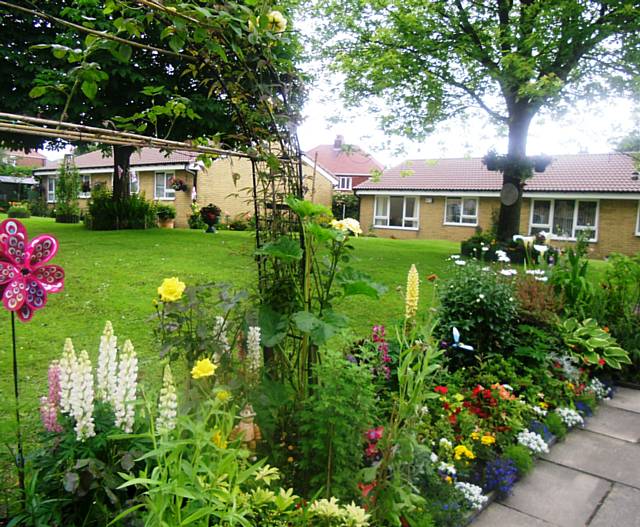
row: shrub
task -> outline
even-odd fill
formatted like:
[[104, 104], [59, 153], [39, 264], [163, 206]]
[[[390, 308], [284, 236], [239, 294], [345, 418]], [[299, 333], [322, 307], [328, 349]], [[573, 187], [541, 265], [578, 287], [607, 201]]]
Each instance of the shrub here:
[[7, 214], [9, 218], [28, 218], [31, 216], [29, 208], [26, 206], [13, 206], [8, 209]]
[[334, 193], [332, 201], [332, 212], [334, 217], [339, 219], [349, 217], [359, 220], [359, 199], [354, 193]]
[[81, 182], [79, 173], [73, 162], [69, 162], [65, 159], [59, 170], [56, 185], [56, 221], [62, 223], [78, 223], [80, 212], [78, 198], [81, 188]]
[[155, 208], [153, 203], [146, 201], [143, 196], [134, 194], [125, 200], [119, 201], [113, 201], [111, 192], [103, 188], [96, 188], [92, 193], [85, 219], [86, 226], [92, 230], [146, 229], [155, 226], [156, 222]]
[[566, 436], [567, 432], [567, 428], [563, 422], [562, 418], [557, 413], [553, 412], [549, 412], [546, 417], [544, 422], [550, 432], [559, 439], [561, 439]]
[[557, 313], [562, 309], [562, 304], [560, 300], [554, 292], [553, 287], [547, 283], [535, 279], [538, 278], [530, 275], [526, 275], [517, 279], [516, 288], [518, 303], [518, 312], [522, 321], [537, 326], [543, 326], [552, 324], [557, 318]]
[[440, 335], [449, 340], [454, 326], [459, 330], [465, 343], [473, 345], [476, 351], [481, 353], [504, 350], [511, 343], [513, 328], [517, 323], [517, 309], [516, 294], [512, 283], [503, 279], [494, 272], [483, 269], [478, 265], [468, 261], [467, 265], [457, 267], [452, 276], [439, 291], [440, 301]]
[[236, 231], [243, 231], [248, 230], [249, 226], [248, 222], [242, 219], [237, 219], [231, 222], [228, 224], [229, 230]]
[[174, 219], [176, 216], [176, 211], [175, 207], [165, 204], [158, 204], [155, 208], [156, 214], [159, 219], [162, 220]]
[[521, 477], [529, 473], [533, 467], [533, 460], [529, 449], [524, 446], [515, 444], [516, 445], [511, 445], [506, 448], [503, 453], [503, 458], [510, 460], [514, 463]]

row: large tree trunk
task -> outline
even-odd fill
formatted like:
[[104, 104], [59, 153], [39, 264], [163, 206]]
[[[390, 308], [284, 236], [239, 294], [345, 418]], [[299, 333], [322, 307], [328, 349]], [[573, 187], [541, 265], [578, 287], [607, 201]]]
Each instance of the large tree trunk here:
[[531, 168], [526, 156], [526, 149], [529, 127], [533, 114], [525, 107], [513, 113], [509, 123], [508, 152], [503, 174], [503, 189], [508, 185], [512, 185], [517, 191], [517, 199], [514, 204], [508, 205], [501, 201], [499, 220], [497, 234], [498, 239], [505, 242], [512, 240], [514, 234], [520, 234], [520, 219], [523, 189], [526, 179], [531, 176]]
[[129, 176], [130, 162], [130, 158], [135, 149], [133, 146], [128, 146], [114, 145], [113, 148], [114, 163], [113, 184], [113, 191], [112, 195], [114, 201], [122, 201], [130, 196], [130, 180]]

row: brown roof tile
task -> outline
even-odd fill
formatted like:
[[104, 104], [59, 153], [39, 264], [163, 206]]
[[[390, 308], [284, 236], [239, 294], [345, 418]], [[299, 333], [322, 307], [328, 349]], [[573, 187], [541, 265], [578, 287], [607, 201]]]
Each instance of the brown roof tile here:
[[[196, 154], [184, 152], [175, 151], [168, 155], [160, 150], [155, 148], [143, 148], [133, 153], [131, 157], [131, 166], [150, 165], [178, 163], [187, 163], [192, 161], [196, 158]], [[78, 168], [90, 168], [113, 167], [113, 158], [110, 154], [105, 157], [101, 151], [98, 150], [75, 157], [75, 163]], [[59, 167], [62, 160], [48, 161], [44, 169], [54, 169]]]
[[[526, 182], [525, 192], [640, 192], [640, 181], [630, 179], [635, 170], [634, 161], [629, 155], [617, 153], [610, 154], [584, 154], [552, 156], [552, 162], [542, 174], [534, 172], [533, 177]], [[411, 160], [384, 171], [379, 181], [367, 181], [357, 186], [355, 190], [381, 190], [472, 191], [500, 191], [502, 184], [502, 175], [498, 172], [487, 170], [480, 157], [459, 159], [422, 160]]]
[[334, 148], [334, 145], [319, 145], [306, 152], [307, 157], [314, 161], [317, 154], [317, 161], [319, 165], [330, 173], [335, 176], [346, 175], [364, 175], [369, 176], [373, 170], [382, 170], [384, 166], [374, 158], [359, 147], [352, 145], [343, 145], [342, 148]]

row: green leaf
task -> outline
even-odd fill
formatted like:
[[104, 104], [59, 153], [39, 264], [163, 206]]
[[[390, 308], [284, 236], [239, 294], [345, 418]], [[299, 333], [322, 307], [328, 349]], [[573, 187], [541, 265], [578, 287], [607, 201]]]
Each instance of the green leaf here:
[[84, 81], [81, 86], [82, 91], [88, 99], [92, 100], [97, 96], [98, 87], [96, 83], [92, 81]]
[[317, 204], [307, 201], [298, 199], [293, 196], [288, 196], [285, 201], [292, 211], [302, 218], [307, 218], [319, 216], [323, 216], [332, 217], [332, 213], [330, 209], [323, 205]]
[[287, 334], [289, 323], [289, 319], [286, 315], [280, 314], [267, 305], [262, 305], [258, 315], [261, 332], [261, 343], [265, 346], [272, 347], [283, 341]]
[[299, 330], [304, 333], [311, 333], [315, 327], [321, 323], [320, 319], [312, 313], [305, 311], [300, 311], [293, 314], [292, 319], [294, 323]]
[[33, 98], [37, 98], [42, 96], [43, 95], [47, 92], [48, 88], [44, 86], [37, 86], [32, 89], [31, 89], [29, 93], [29, 97]]
[[132, 50], [131, 46], [125, 44], [121, 44], [118, 48], [118, 58], [123, 62], [128, 62], [130, 59], [132, 54]]
[[283, 236], [273, 242], [269, 242], [255, 252], [256, 255], [269, 256], [283, 260], [296, 261], [301, 259], [303, 255], [303, 252], [299, 242], [293, 239]]
[[336, 283], [342, 287], [345, 296], [358, 295], [364, 295], [376, 299], [385, 293], [387, 289], [384, 285], [374, 282], [368, 274], [351, 267], [347, 267], [340, 271], [336, 277]]
[[185, 43], [184, 39], [180, 36], [176, 35], [174, 35], [170, 38], [169, 42], [169, 46], [173, 51], [177, 53], [181, 52], [183, 48]]

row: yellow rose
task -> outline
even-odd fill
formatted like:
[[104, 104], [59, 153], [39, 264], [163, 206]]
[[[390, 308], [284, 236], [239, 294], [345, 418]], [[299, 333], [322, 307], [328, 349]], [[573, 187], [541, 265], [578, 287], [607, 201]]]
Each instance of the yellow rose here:
[[198, 379], [214, 375], [215, 371], [218, 367], [214, 364], [207, 358], [205, 358], [196, 362], [195, 366], [192, 368], [191, 373], [193, 379]]
[[186, 287], [187, 286], [176, 277], [172, 277], [164, 279], [161, 285], [157, 290], [161, 300], [164, 302], [175, 302], [181, 298]]
[[492, 436], [487, 434], [488, 435], [484, 435], [481, 439], [482, 444], [486, 445], [490, 445], [495, 443], [496, 439]]
[[287, 26], [287, 21], [281, 12], [275, 10], [268, 13], [267, 17], [268, 23], [268, 28], [273, 31], [277, 33], [284, 32]]

